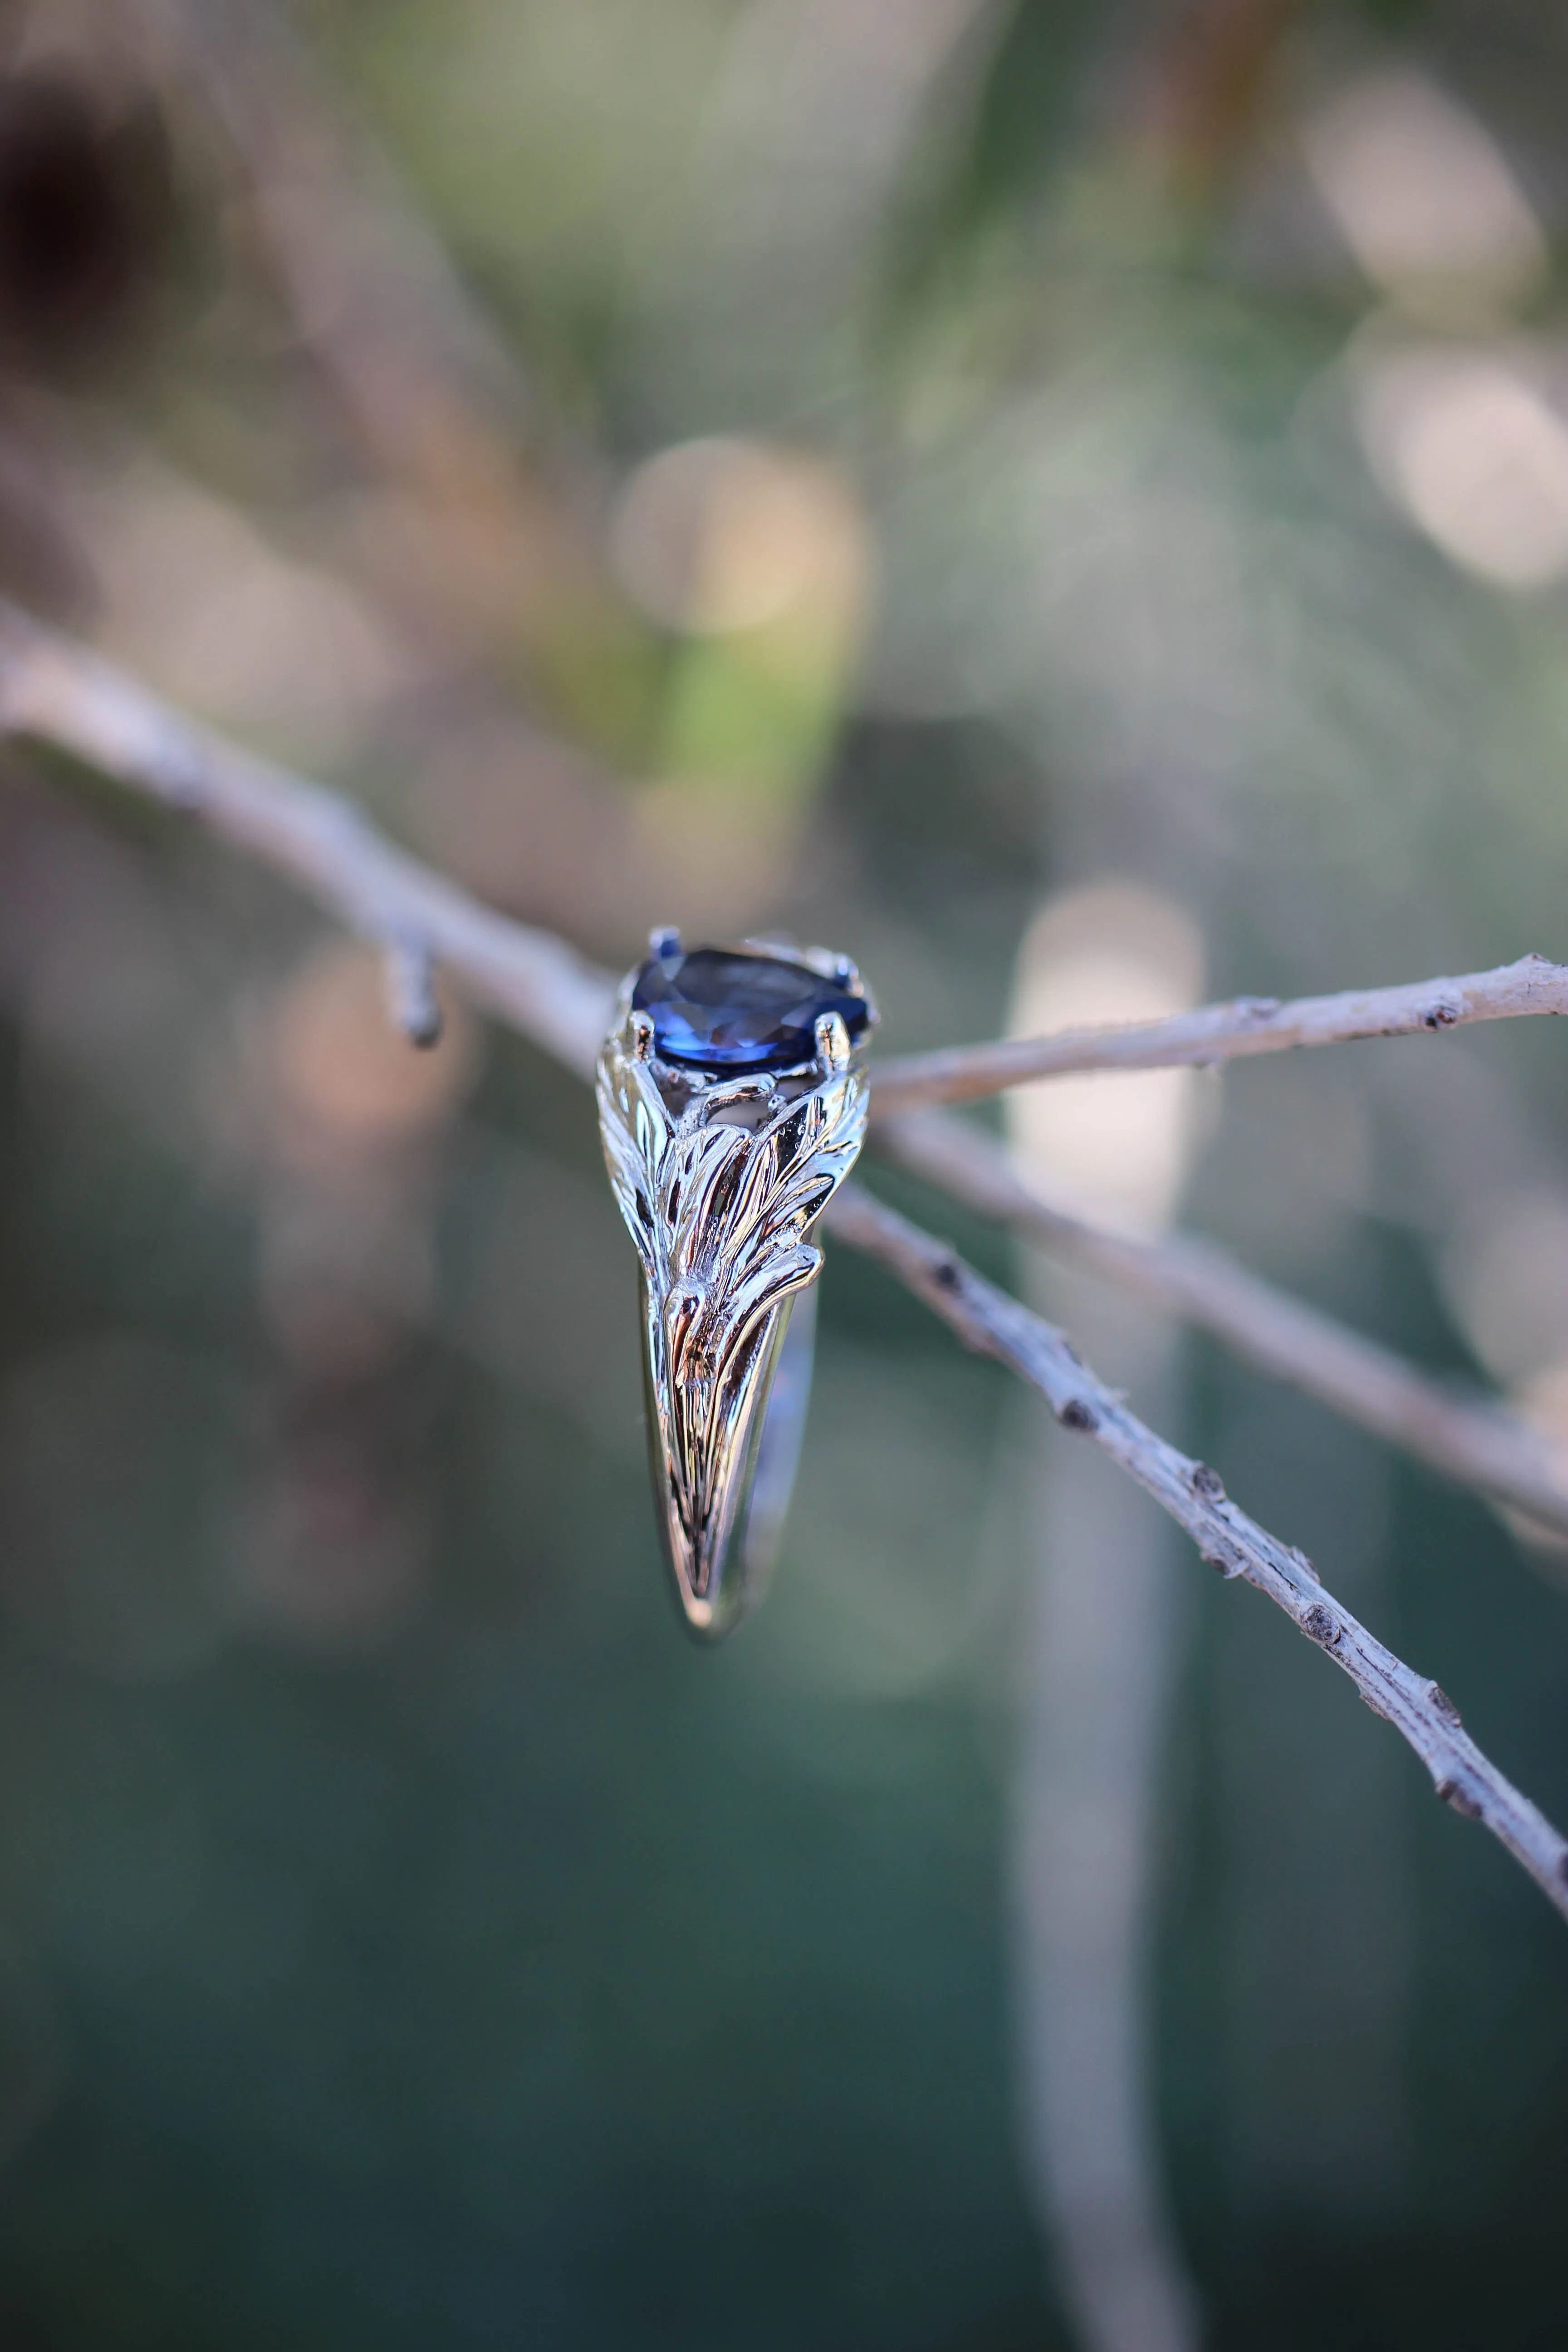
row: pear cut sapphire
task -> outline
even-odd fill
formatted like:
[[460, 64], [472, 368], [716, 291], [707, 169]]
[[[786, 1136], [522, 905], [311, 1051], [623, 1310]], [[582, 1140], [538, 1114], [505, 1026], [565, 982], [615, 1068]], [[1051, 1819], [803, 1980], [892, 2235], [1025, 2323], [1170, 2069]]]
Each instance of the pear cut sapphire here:
[[654, 957], [640, 968], [631, 1003], [652, 1018], [656, 1055], [671, 1064], [733, 1074], [781, 1069], [810, 1061], [817, 1052], [814, 1024], [825, 1014], [840, 1013], [852, 1042], [865, 1032], [869, 1013], [867, 1001], [843, 985], [792, 961], [748, 952], [706, 948]]

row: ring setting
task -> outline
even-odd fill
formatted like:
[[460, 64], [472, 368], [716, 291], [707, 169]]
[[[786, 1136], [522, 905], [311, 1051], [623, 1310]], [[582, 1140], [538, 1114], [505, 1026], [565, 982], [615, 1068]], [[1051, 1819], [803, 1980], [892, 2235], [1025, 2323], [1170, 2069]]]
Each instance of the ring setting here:
[[868, 1104], [864, 1052], [878, 1014], [849, 958], [773, 939], [687, 950], [673, 929], [653, 932], [648, 959], [623, 981], [596, 1074], [601, 1131], [611, 1182], [638, 1255], [648, 1450], [657, 1519], [682, 1618], [698, 1639], [721, 1639], [757, 1603], [773, 1562], [797, 1465], [810, 1382], [816, 1278], [823, 1260], [808, 1231], [860, 1151]]

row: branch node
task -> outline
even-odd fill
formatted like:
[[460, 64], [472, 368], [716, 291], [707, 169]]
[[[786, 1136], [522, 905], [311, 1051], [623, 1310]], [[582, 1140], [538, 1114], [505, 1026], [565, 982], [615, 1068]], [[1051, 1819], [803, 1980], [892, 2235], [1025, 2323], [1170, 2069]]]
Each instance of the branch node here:
[[443, 1015], [435, 990], [433, 961], [428, 948], [421, 939], [401, 934], [387, 941], [387, 980], [389, 1012], [394, 1022], [417, 1048], [429, 1049], [437, 1045], [443, 1031]]
[[1226, 1491], [1222, 1478], [1215, 1469], [1206, 1464], [1201, 1462], [1194, 1465], [1190, 1475], [1190, 1483], [1194, 1493], [1207, 1501], [1217, 1503], [1226, 1499]]
[[1422, 1015], [1422, 1024], [1427, 1031], [1437, 1031], [1457, 1025], [1461, 1018], [1461, 1010], [1446, 1002], [1441, 1002], [1428, 1009]]
[[1099, 1426], [1099, 1418], [1092, 1406], [1083, 1399], [1074, 1397], [1066, 1401], [1058, 1410], [1058, 1418], [1061, 1426], [1071, 1431], [1087, 1433], [1094, 1432]]
[[1320, 1601], [1310, 1606], [1300, 1621], [1301, 1630], [1326, 1650], [1336, 1646], [1341, 1637], [1342, 1628], [1331, 1611]]
[[1435, 1680], [1428, 1684], [1428, 1696], [1435, 1709], [1445, 1721], [1456, 1727], [1460, 1726], [1462, 1720], [1459, 1710], [1449, 1696]]
[[932, 1278], [941, 1288], [954, 1292], [960, 1287], [961, 1276], [958, 1262], [950, 1255], [937, 1260], [932, 1267]]
[[1451, 1777], [1446, 1777], [1435, 1781], [1436, 1794], [1463, 1818], [1477, 1819], [1480, 1817], [1482, 1809], [1479, 1801], [1460, 1781]]

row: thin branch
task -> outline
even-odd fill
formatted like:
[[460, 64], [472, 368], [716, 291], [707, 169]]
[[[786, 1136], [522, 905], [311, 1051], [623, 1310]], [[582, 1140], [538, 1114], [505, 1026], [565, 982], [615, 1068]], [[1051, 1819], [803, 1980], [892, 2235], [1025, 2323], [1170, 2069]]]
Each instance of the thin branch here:
[[1243, 997], [1127, 1026], [1068, 1030], [1033, 1038], [996, 1041], [888, 1060], [876, 1072], [872, 1116], [886, 1118], [923, 1105], [977, 1099], [1038, 1078], [1076, 1073], [1203, 1066], [1300, 1046], [1421, 1033], [1438, 1034], [1466, 1024], [1535, 1014], [1568, 1013], [1568, 968], [1531, 953], [1516, 962], [1482, 972], [1382, 989], [1292, 1000]]
[[[349, 927], [375, 940], [416, 939], [485, 1007], [517, 1027], [579, 1076], [588, 1076], [609, 1013], [612, 983], [556, 938], [495, 914], [384, 839], [349, 803], [232, 746], [181, 717], [95, 657], [0, 607], [0, 730], [38, 739], [167, 806], [188, 814], [295, 882]], [[1448, 1700], [1382, 1646], [1323, 1592], [1311, 1565], [1228, 1504], [1216, 1473], [1188, 1460], [1145, 1428], [1075, 1357], [1060, 1333], [969, 1270], [946, 1246], [848, 1186], [825, 1213], [833, 1232], [884, 1263], [972, 1346], [999, 1359], [1043, 1393], [1064, 1426], [1087, 1432], [1193, 1534], [1206, 1559], [1257, 1584], [1348, 1672], [1369, 1704], [1394, 1722], [1426, 1765], [1440, 1793], [1461, 1813], [1482, 1819], [1568, 1916], [1564, 1840], [1474, 1747]]]
[[1272, 1601], [1348, 1675], [1367, 1704], [1394, 1725], [1425, 1764], [1438, 1794], [1463, 1815], [1481, 1820], [1568, 1917], [1568, 1843], [1485, 1757], [1463, 1728], [1458, 1711], [1443, 1691], [1388, 1651], [1331, 1596], [1305, 1556], [1279, 1542], [1228, 1500], [1217, 1473], [1184, 1454], [1144, 1425], [1076, 1356], [1063, 1333], [979, 1276], [951, 1250], [852, 1184], [843, 1188], [823, 1216], [834, 1234], [880, 1262], [938, 1314], [970, 1349], [1000, 1361], [1041, 1394], [1062, 1427], [1089, 1436], [1191, 1535], [1205, 1559], [1227, 1578], [1242, 1577]]
[[526, 1033], [581, 1076], [591, 1073], [613, 1000], [613, 982], [554, 936], [497, 914], [386, 840], [349, 802], [228, 743], [183, 716], [93, 656], [0, 606], [0, 727], [12, 735], [33, 735], [112, 778], [189, 815], [292, 880], [348, 927], [374, 941], [416, 940], [428, 959], [458, 973], [474, 1000]]
[[1213, 1334], [1246, 1360], [1315, 1398], [1458, 1483], [1473, 1486], [1557, 1533], [1568, 1536], [1568, 1482], [1552, 1448], [1522, 1421], [1481, 1395], [1468, 1396], [1419, 1371], [1403, 1358], [1256, 1276], [1212, 1244], [1183, 1236], [1155, 1243], [1108, 1231], [1059, 1208], [1004, 1151], [975, 1128], [934, 1111], [886, 1121], [873, 1132], [879, 1150], [981, 1214], [1007, 1223], [1056, 1255], [1068, 1258]]

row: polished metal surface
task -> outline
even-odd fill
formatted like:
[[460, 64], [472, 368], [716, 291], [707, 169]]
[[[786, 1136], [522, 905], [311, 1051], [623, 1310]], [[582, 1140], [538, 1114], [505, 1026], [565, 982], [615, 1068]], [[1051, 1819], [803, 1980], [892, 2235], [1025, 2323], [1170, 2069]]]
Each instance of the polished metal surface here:
[[[596, 1077], [601, 1129], [610, 1179], [639, 1257], [648, 1447], [656, 1513], [682, 1618], [699, 1639], [718, 1640], [757, 1603], [773, 1562], [793, 1484], [808, 1400], [819, 1251], [807, 1238], [811, 1225], [859, 1153], [868, 1110], [863, 1038], [852, 1045], [842, 1017], [828, 1014], [816, 1024], [816, 1055], [792, 1069], [722, 1078], [658, 1060], [651, 1020], [630, 1006], [636, 971], [624, 981]], [[844, 985], [854, 966], [830, 951], [773, 940], [741, 943], [748, 952], [784, 957]], [[876, 1011], [856, 974], [847, 983], [868, 1003], [868, 1034]], [[670, 952], [672, 932], [655, 932], [655, 952]]]

